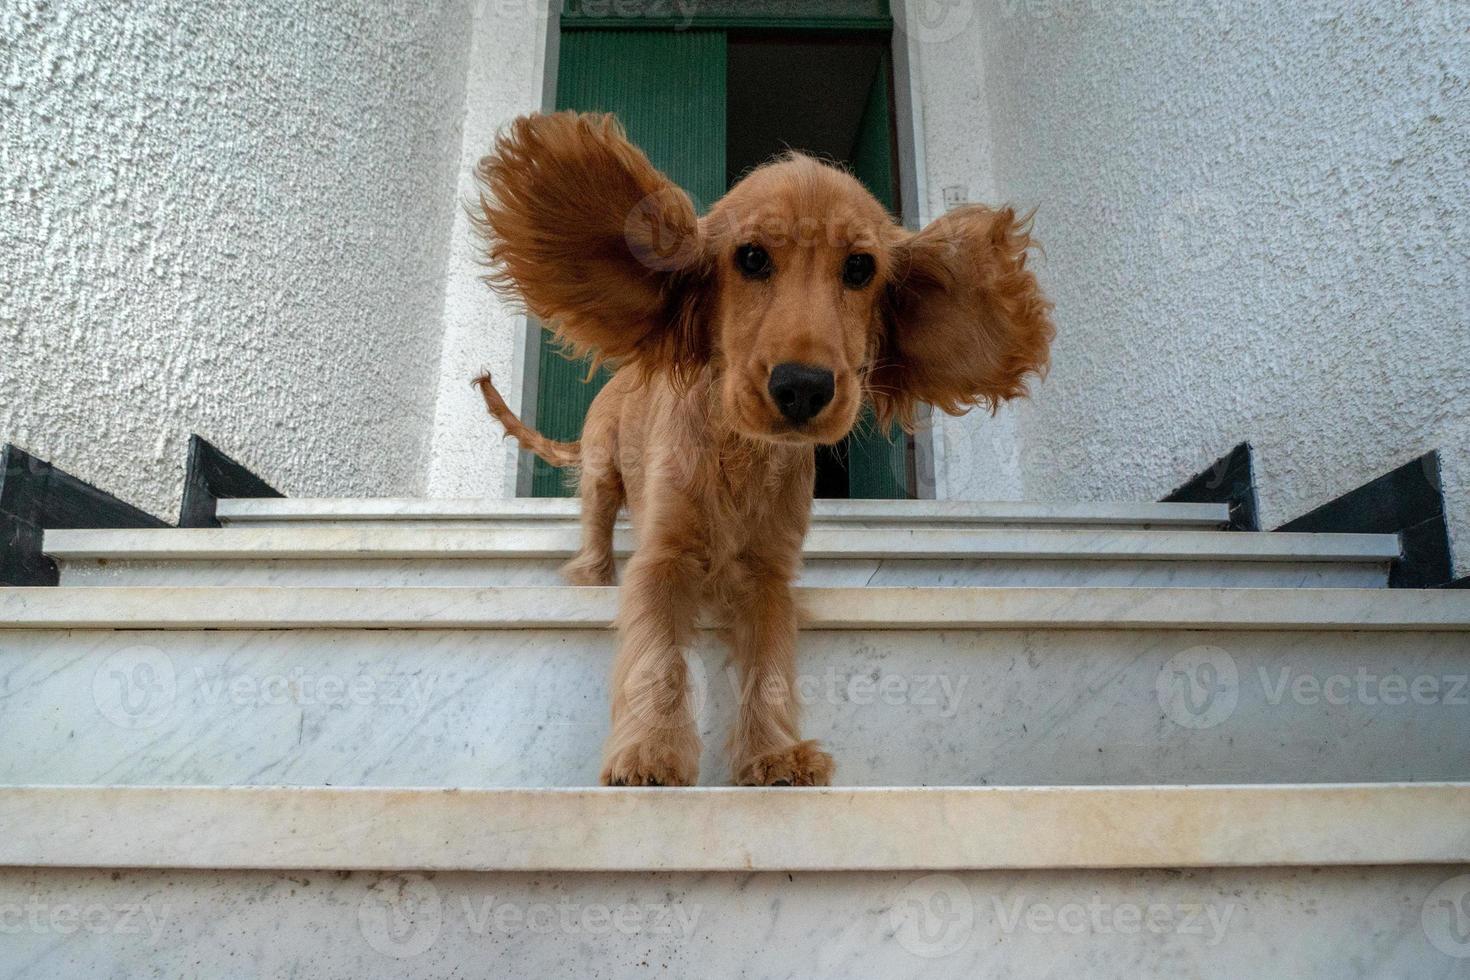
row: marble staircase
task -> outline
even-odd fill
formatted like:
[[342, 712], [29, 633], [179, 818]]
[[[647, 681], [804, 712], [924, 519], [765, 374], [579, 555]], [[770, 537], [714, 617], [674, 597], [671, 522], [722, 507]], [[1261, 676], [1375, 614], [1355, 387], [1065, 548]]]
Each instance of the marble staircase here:
[[820, 502], [808, 540], [798, 684], [808, 736], [823, 739], [838, 761], [837, 787], [808, 790], [730, 789], [720, 746], [736, 703], [733, 680], [713, 634], [689, 651], [694, 699], [707, 746], [698, 787], [674, 790], [595, 789], [617, 590], [559, 586], [554, 569], [576, 547], [575, 504], [563, 501], [280, 500], [220, 501], [221, 530], [48, 531], [45, 550], [61, 565], [61, 588], [0, 590], [0, 976], [972, 976], [1464, 976], [1470, 964], [1470, 593], [1385, 588], [1394, 536], [1226, 533], [1223, 506]]

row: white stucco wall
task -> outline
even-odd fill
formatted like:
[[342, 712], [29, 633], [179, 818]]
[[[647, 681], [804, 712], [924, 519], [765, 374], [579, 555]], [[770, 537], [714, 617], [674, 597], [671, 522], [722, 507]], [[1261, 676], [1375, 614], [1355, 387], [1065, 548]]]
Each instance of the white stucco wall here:
[[444, 272], [460, 145], [470, 10], [461, 2], [274, 0], [220, 5], [199, 0], [152, 0], [120, 5], [74, 0], [15, 0], [0, 14], [0, 436], [164, 517], [176, 517], [187, 437], [196, 430], [291, 495], [422, 493], [439, 365]]
[[1060, 326], [1052, 374], [1035, 399], [998, 423], [974, 417], [947, 429], [951, 497], [1156, 498], [1244, 439], [1256, 447], [1263, 523], [1273, 527], [1430, 449], [1441, 449], [1458, 569], [1470, 570], [1470, 65], [1470, 5], [1446, 2], [1300, 0], [1293, 4], [1074, 0], [1007, 0], [981, 5], [963, 37], [981, 96], [945, 74], [963, 55], [928, 59], [926, 116], [930, 194], [966, 178], [982, 197], [1041, 206], [1036, 228], [1048, 254], [1041, 267]]

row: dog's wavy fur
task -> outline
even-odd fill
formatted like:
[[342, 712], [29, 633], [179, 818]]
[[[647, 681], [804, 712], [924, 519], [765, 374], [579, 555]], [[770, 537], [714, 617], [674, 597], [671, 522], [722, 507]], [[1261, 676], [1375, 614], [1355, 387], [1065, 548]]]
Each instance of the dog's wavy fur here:
[[[1044, 374], [1054, 330], [1047, 303], [1028, 264], [1030, 220], [1007, 209], [962, 207], [915, 234], [901, 228], [853, 176], [803, 155], [790, 153], [748, 174], [701, 220], [687, 195], [654, 168], [610, 116], [561, 113], [518, 118], [476, 169], [481, 191], [472, 213], [485, 245], [489, 284], [547, 324], [570, 353], [613, 363], [617, 370], [590, 407], [579, 443], [555, 442], [520, 423], [485, 376], [476, 379], [490, 413], [525, 447], [553, 465], [577, 467], [582, 505], [583, 547], [563, 571], [573, 584], [613, 584], [612, 528], [621, 506], [630, 509], [639, 543], [625, 570], [612, 689], [612, 723], [600, 776], [609, 785], [691, 785], [697, 780], [701, 751], [684, 656], [702, 609], [723, 620], [742, 677], [739, 710], [729, 742], [733, 779], [746, 785], [827, 785], [834, 774], [832, 758], [798, 730], [794, 659], [798, 618], [792, 595], [814, 491], [814, 444], [834, 444], [852, 429], [866, 400], [883, 424], [896, 420], [911, 431], [922, 402], [954, 414], [1026, 395], [1028, 376]], [[835, 376], [832, 402], [803, 426], [786, 421], [767, 390], [772, 367], [791, 362], [825, 368]], [[755, 243], [771, 256], [770, 276], [750, 278], [735, 264], [736, 249]], [[860, 286], [842, 282], [844, 263], [854, 252], [873, 256], [873, 280]]]

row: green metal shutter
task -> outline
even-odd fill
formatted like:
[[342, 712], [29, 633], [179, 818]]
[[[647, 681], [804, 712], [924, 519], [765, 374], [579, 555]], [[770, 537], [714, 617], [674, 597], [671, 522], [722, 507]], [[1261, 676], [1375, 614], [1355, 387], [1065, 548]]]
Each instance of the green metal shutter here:
[[[653, 164], [689, 193], [702, 213], [725, 191], [726, 41], [723, 31], [576, 30], [561, 35], [556, 105], [560, 109], [613, 112], [619, 117], [633, 142], [645, 151]], [[564, 359], [543, 329], [539, 358], [536, 425], [548, 437], [561, 440], [578, 439], [588, 406], [609, 375], [605, 370], [589, 380], [586, 362]], [[573, 493], [561, 471], [535, 459], [532, 483], [532, 496], [569, 496]]]

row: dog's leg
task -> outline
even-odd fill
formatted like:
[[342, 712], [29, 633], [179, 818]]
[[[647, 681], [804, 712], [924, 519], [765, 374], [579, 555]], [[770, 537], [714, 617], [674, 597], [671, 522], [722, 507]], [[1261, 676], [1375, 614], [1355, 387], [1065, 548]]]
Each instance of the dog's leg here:
[[620, 644], [613, 670], [612, 729], [605, 747], [601, 782], [613, 786], [684, 786], [696, 783], [699, 768], [700, 742], [694, 716], [684, 651], [692, 640], [703, 572], [693, 551], [680, 546], [642, 547], [629, 563], [622, 591], [619, 618]]
[[613, 585], [616, 578], [612, 542], [615, 520], [624, 499], [624, 488], [620, 474], [612, 462], [598, 459], [590, 452], [585, 458], [581, 476], [581, 509], [582, 543], [580, 551], [562, 569], [563, 577], [572, 585], [604, 586]]
[[774, 786], [829, 786], [835, 768], [831, 757], [813, 741], [800, 738], [795, 668], [797, 616], [787, 578], [777, 570], [753, 566], [743, 604], [732, 612], [731, 639], [735, 658], [741, 669], [740, 706], [730, 745], [734, 782], [741, 785]]

